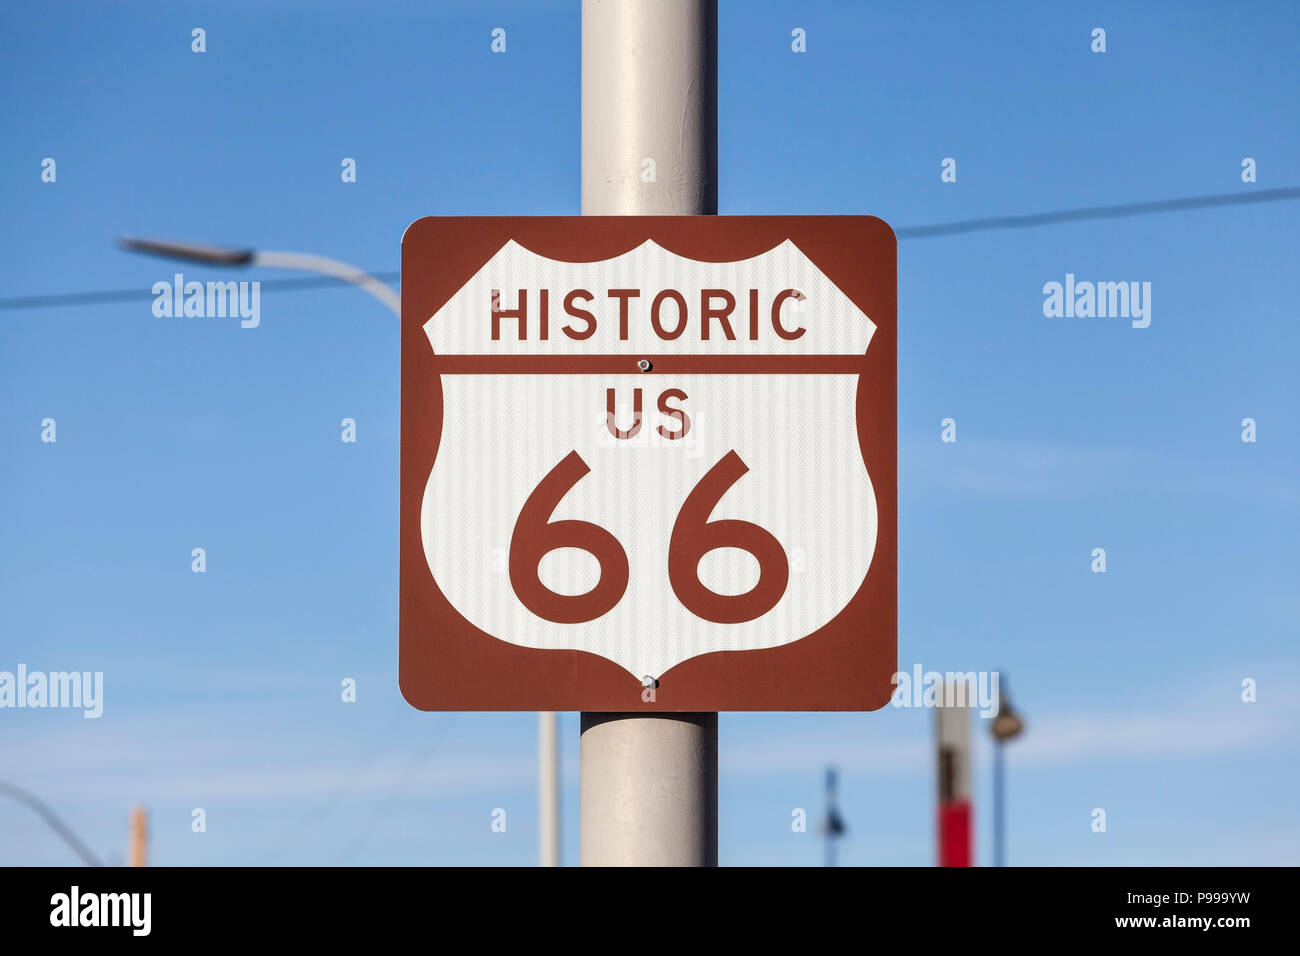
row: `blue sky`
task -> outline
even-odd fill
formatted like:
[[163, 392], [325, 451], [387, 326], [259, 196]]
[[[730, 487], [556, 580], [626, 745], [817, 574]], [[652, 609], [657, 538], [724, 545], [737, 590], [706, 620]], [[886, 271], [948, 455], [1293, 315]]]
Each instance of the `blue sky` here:
[[[1, 8], [0, 297], [139, 288], [138, 301], [0, 312], [0, 670], [103, 670], [107, 701], [99, 721], [72, 711], [0, 711], [3, 777], [43, 795], [103, 857], [122, 858], [131, 803], [150, 806], [155, 863], [529, 864], [536, 860], [535, 715], [416, 713], [396, 690], [398, 339], [394, 316], [353, 288], [263, 292], [260, 324], [155, 318], [148, 289], [175, 270], [113, 248], [115, 234], [134, 233], [325, 253], [376, 271], [396, 270], [402, 230], [421, 215], [579, 213], [579, 3], [11, 3]], [[900, 242], [900, 668], [1004, 670], [1030, 727], [1010, 751], [1010, 861], [1043, 864], [1299, 863], [1300, 453], [1295, 201]], [[723, 3], [719, 21], [720, 212], [871, 213], [900, 228], [976, 217], [1297, 186], [1300, 12], [1294, 4], [1100, 3], [1054, 11], [1036, 3]], [[932, 713], [888, 708], [876, 714], [722, 715], [720, 855], [724, 864], [818, 864], [818, 837], [790, 832], [791, 809], [820, 813], [823, 767], [841, 766], [846, 864], [927, 864], [933, 860]], [[1065, 277], [1152, 282], [1152, 323], [1043, 317], [1042, 285]], [[68, 864], [73, 855], [22, 806], [0, 802], [0, 855], [9, 863]], [[563, 714], [566, 853], [577, 860], [577, 714]], [[978, 857], [989, 861], [989, 752], [981, 723], [975, 777]], [[190, 268], [186, 278], [280, 278]], [[358, 443], [339, 442], [341, 418], [357, 419]], [[358, 680], [358, 702], [339, 702], [341, 678]], [[206, 548], [208, 573], [190, 573], [191, 548]], [[357, 159], [357, 183], [340, 182], [341, 158]], [[940, 182], [942, 158], [957, 158], [958, 182]], [[1092, 548], [1107, 549], [1107, 573], [1090, 573]], [[507, 29], [507, 53], [489, 51], [492, 28]], [[1092, 28], [1107, 29], [1107, 53], [1089, 51]], [[207, 30], [207, 53], [190, 52], [191, 28]], [[940, 443], [942, 418], [957, 420], [958, 442]], [[1258, 183], [1241, 182], [1241, 158], [1257, 160]], [[57, 444], [40, 442], [43, 418], [57, 419]], [[1258, 442], [1240, 441], [1242, 418], [1258, 422]], [[807, 53], [790, 51], [793, 28], [807, 30]], [[194, 807], [207, 811], [207, 833], [190, 832]], [[57, 182], [41, 182], [42, 158], [57, 160]], [[507, 810], [507, 832], [491, 832], [492, 809]], [[1240, 701], [1244, 678], [1258, 682], [1257, 703]], [[1095, 807], [1107, 809], [1107, 833], [1090, 830]]]

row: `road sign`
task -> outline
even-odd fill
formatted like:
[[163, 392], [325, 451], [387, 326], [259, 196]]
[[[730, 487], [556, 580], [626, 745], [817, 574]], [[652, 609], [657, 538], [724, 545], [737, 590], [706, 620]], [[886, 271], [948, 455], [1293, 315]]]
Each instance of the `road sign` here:
[[873, 710], [889, 700], [896, 663], [896, 242], [888, 225], [872, 217], [625, 217], [424, 218], [409, 227], [402, 242], [402, 339], [400, 685], [409, 703], [426, 710], [711, 711], [715, 710]]

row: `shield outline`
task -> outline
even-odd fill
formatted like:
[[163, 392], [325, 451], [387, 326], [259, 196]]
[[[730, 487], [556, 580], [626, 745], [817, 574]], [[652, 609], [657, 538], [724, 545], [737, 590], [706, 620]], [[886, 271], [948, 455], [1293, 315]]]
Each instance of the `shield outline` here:
[[[896, 239], [888, 224], [872, 216], [759, 216], [615, 217], [425, 217], [408, 226], [402, 240], [399, 684], [406, 701], [422, 710], [747, 711], [875, 710], [890, 700], [897, 663], [897, 588]], [[447, 600], [428, 568], [421, 539], [421, 503], [442, 435], [442, 384], [423, 325], [511, 239], [537, 255], [561, 261], [592, 262], [613, 258], [651, 240], [670, 252], [696, 260], [722, 262], [751, 258], [789, 240], [876, 325], [859, 377], [855, 408], [859, 449], [875, 493], [878, 519], [876, 549], [866, 578], [846, 607], [825, 626], [791, 643], [758, 650], [714, 651], [680, 662], [663, 675], [653, 701], [644, 700], [640, 684], [622, 666], [588, 651], [528, 648], [496, 638], [472, 625]]]

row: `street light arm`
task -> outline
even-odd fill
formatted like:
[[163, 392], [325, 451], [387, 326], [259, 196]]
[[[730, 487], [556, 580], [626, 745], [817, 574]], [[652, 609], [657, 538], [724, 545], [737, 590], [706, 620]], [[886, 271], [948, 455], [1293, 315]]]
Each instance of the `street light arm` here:
[[313, 272], [353, 284], [363, 289], [400, 317], [400, 294], [389, 285], [352, 265], [329, 257], [304, 253], [234, 248], [206, 244], [123, 236], [118, 239], [119, 246], [129, 251], [211, 265], [230, 266], [246, 266], [253, 265]]
[[390, 286], [356, 267], [332, 258], [312, 254], [278, 251], [258, 251], [252, 254], [253, 264], [276, 268], [294, 269], [326, 275], [357, 285], [387, 306], [392, 312], [400, 317], [401, 313], [400, 295]]

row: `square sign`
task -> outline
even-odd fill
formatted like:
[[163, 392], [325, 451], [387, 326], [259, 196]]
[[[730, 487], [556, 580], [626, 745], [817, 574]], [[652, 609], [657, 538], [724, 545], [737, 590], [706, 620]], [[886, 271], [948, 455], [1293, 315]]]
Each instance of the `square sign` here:
[[400, 590], [400, 686], [408, 702], [425, 710], [585, 710], [589, 711], [870, 710], [889, 700], [896, 658], [896, 240], [884, 221], [864, 216], [710, 217], [424, 218], [409, 226], [402, 243]]

